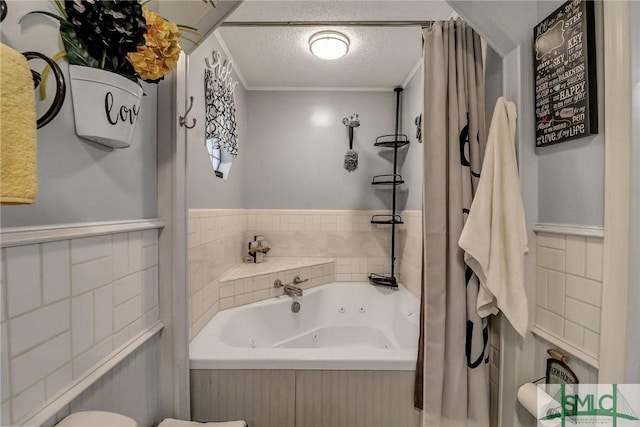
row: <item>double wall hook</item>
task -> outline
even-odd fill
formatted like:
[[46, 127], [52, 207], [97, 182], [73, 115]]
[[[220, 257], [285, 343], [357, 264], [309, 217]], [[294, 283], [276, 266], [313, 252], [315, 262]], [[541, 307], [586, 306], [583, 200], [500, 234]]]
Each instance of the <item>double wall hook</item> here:
[[191, 129], [195, 127], [196, 125], [197, 119], [193, 118], [192, 124], [190, 125], [187, 124], [187, 117], [193, 106], [194, 97], [190, 95], [190, 104], [186, 111], [184, 116], [180, 116], [179, 119], [179, 124], [181, 127], [185, 127], [187, 129]]

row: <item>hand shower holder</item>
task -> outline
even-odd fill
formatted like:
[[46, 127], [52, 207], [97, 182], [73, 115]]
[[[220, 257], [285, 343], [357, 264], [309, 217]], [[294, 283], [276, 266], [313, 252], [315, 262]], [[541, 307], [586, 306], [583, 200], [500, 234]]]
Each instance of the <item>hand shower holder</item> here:
[[342, 123], [348, 127], [349, 139], [349, 149], [353, 151], [353, 141], [354, 133], [353, 129], [360, 126], [359, 116], [357, 112], [355, 112], [349, 117], [343, 118]]

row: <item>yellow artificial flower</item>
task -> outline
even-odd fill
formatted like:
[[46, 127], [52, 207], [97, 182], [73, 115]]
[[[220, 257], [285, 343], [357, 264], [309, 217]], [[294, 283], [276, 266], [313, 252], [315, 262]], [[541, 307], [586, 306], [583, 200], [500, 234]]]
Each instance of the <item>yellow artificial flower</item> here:
[[136, 52], [132, 52], [128, 54], [128, 58], [137, 74], [144, 80], [159, 80], [176, 67], [180, 54], [182, 50], [178, 42], [181, 35], [177, 26], [175, 23], [167, 21], [154, 11], [143, 7], [143, 13], [146, 23], [145, 45], [138, 47]]

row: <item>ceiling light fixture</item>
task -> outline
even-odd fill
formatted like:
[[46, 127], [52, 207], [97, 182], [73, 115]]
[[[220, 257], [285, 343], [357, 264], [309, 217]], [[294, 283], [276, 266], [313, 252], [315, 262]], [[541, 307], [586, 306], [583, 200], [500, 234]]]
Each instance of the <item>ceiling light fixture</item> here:
[[309, 43], [310, 50], [313, 55], [322, 59], [331, 60], [339, 58], [347, 54], [350, 43], [348, 37], [341, 33], [334, 31], [322, 31], [315, 34], [310, 38]]

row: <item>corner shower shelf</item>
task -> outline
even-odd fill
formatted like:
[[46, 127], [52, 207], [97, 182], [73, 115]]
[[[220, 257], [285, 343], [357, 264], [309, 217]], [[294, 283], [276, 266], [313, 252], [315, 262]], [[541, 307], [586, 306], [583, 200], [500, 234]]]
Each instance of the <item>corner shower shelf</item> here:
[[399, 185], [405, 182], [400, 174], [386, 174], [374, 176], [371, 185]]
[[375, 142], [373, 146], [388, 148], [398, 148], [409, 144], [409, 141], [407, 135], [401, 134], [394, 134], [392, 135], [386, 135], [378, 137]]
[[372, 185], [392, 185], [392, 205], [390, 214], [382, 215], [372, 215], [371, 224], [384, 224], [391, 225], [391, 238], [390, 275], [382, 275], [374, 273], [370, 273], [368, 277], [371, 284], [376, 285], [394, 288], [398, 288], [398, 284], [395, 276], [395, 261], [396, 225], [403, 224], [401, 216], [396, 213], [397, 203], [397, 186], [404, 183], [402, 176], [398, 173], [398, 148], [405, 146], [410, 143], [407, 136], [399, 133], [399, 119], [400, 95], [403, 89], [395, 87], [396, 100], [395, 133], [391, 135], [384, 135], [376, 138], [374, 146], [384, 148], [393, 148], [393, 173], [389, 174], [373, 176]]
[[392, 287], [398, 287], [397, 280], [392, 276], [387, 276], [374, 273], [370, 273], [368, 277], [371, 283], [376, 285]]
[[371, 220], [371, 224], [394, 224], [392, 225], [400, 224], [404, 224], [400, 215], [373, 215]]

